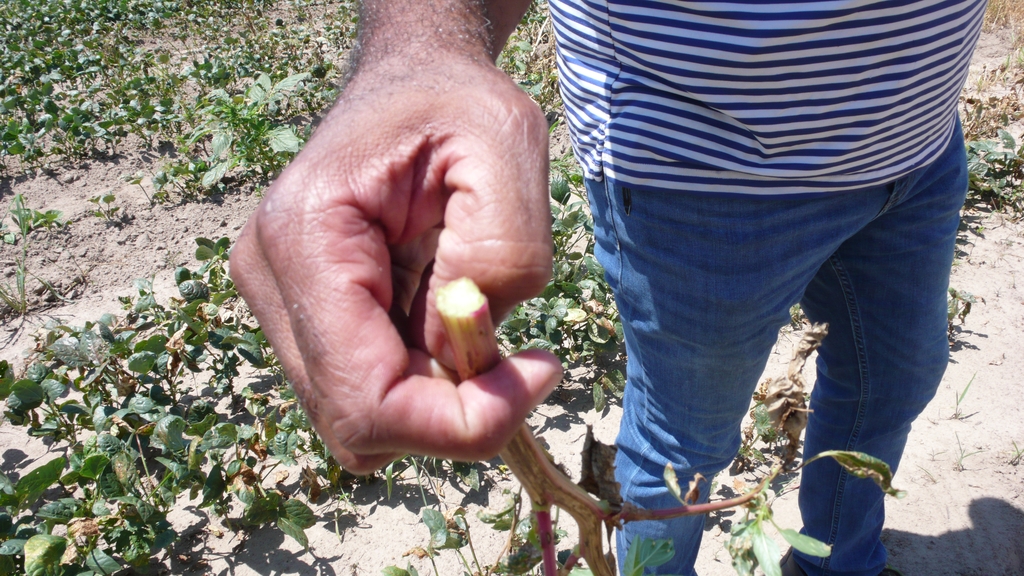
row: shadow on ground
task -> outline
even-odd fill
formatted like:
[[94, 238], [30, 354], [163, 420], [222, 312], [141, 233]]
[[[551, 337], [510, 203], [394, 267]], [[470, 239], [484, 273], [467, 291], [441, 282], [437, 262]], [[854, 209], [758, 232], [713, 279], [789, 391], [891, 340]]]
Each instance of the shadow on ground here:
[[889, 550], [891, 564], [909, 576], [927, 575], [960, 576], [1019, 576], [1024, 574], [1024, 511], [1001, 499], [986, 497], [973, 500], [969, 505], [969, 514], [972, 526], [968, 529], [952, 531], [936, 536], [923, 535], [897, 530], [883, 530], [882, 540]]

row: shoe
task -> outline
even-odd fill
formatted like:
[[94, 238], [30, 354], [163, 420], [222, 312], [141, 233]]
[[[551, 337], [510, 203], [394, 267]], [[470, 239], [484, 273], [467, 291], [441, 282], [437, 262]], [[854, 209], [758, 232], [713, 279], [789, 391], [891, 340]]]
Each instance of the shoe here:
[[780, 564], [782, 576], [807, 576], [805, 572], [800, 568], [796, 561], [792, 559], [792, 554], [793, 550], [791, 547], [782, 558]]
[[[792, 548], [790, 548], [783, 557], [780, 564], [782, 576], [807, 576], [806, 574], [792, 558]], [[879, 576], [904, 576], [902, 572], [887, 565], [879, 574]]]

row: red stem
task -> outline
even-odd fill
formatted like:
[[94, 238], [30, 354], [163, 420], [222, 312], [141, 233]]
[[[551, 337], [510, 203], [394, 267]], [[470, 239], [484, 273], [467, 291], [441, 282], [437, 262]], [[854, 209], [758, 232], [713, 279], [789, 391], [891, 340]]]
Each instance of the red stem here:
[[651, 510], [637, 508], [627, 503], [619, 513], [612, 517], [617, 521], [623, 523], [650, 520], [663, 520], [686, 516], [704, 514], [711, 512], [740, 506], [754, 499], [777, 474], [781, 469], [777, 467], [771, 471], [767, 477], [754, 489], [740, 496], [729, 499], [701, 504], [685, 505], [672, 508]]
[[558, 576], [558, 572], [555, 545], [555, 541], [552, 522], [550, 508], [532, 510], [537, 524], [538, 537], [542, 548], [543, 558], [543, 572], [544, 576]]
[[559, 576], [565, 576], [569, 574], [573, 568], [574, 568], [581, 558], [578, 554], [576, 549], [568, 558], [565, 563], [559, 571]]

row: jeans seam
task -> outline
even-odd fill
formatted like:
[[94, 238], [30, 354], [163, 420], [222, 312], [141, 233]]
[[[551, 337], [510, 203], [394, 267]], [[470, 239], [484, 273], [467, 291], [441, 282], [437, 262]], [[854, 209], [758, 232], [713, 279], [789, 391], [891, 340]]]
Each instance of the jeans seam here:
[[[869, 386], [867, 375], [868, 371], [862, 326], [854, 292], [850, 279], [840, 258], [836, 253], [828, 260], [837, 277], [846, 302], [857, 355], [860, 377], [860, 394], [856, 421], [845, 446], [845, 450], [850, 450], [858, 437], [866, 415], [867, 399]], [[836, 486], [836, 495], [833, 506], [832, 525], [828, 540], [828, 544], [835, 544], [837, 539], [840, 520], [840, 513], [846, 486], [850, 478], [850, 474], [844, 468], [840, 473]], [[828, 576], [829, 570], [830, 558], [826, 557], [822, 562], [823, 576]]]
[[616, 284], [621, 290], [623, 289], [622, 278], [623, 261], [620, 237], [619, 229], [619, 225], [616, 218], [616, 205], [612, 189], [614, 186], [611, 181], [606, 175], [603, 188], [608, 206], [608, 219], [610, 223], [614, 237], [616, 246], [616, 252], [615, 256], [618, 261]]

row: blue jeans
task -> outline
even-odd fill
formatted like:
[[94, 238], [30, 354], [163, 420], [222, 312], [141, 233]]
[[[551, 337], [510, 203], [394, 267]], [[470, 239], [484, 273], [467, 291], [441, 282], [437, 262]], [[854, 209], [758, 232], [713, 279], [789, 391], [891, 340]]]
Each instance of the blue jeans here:
[[[729, 465], [740, 447], [740, 423], [781, 326], [788, 322], [790, 307], [799, 302], [810, 321], [830, 323], [829, 335], [820, 349], [803, 454], [812, 455], [828, 449], [859, 450], [880, 458], [896, 470], [912, 423], [933, 396], [948, 362], [946, 295], [960, 213], [967, 187], [966, 156], [959, 128], [938, 160], [885, 186], [824, 196], [782, 199], [626, 190], [613, 182], [586, 182], [596, 225], [597, 256], [615, 293], [623, 321], [629, 363], [615, 472], [626, 500], [644, 508], [667, 508], [678, 504], [663, 486], [663, 468], [672, 461], [681, 482], [698, 472], [709, 479]], [[828, 458], [804, 468], [799, 499], [805, 533], [835, 546], [830, 558], [795, 557], [809, 575], [876, 576], [885, 565], [887, 552], [879, 540], [884, 518], [883, 493], [869, 480], [856, 479]], [[630, 523], [617, 535], [621, 557], [636, 536], [673, 539], [676, 559], [656, 570], [661, 574], [692, 574], [705, 518], [697, 517], [669, 521]]]

